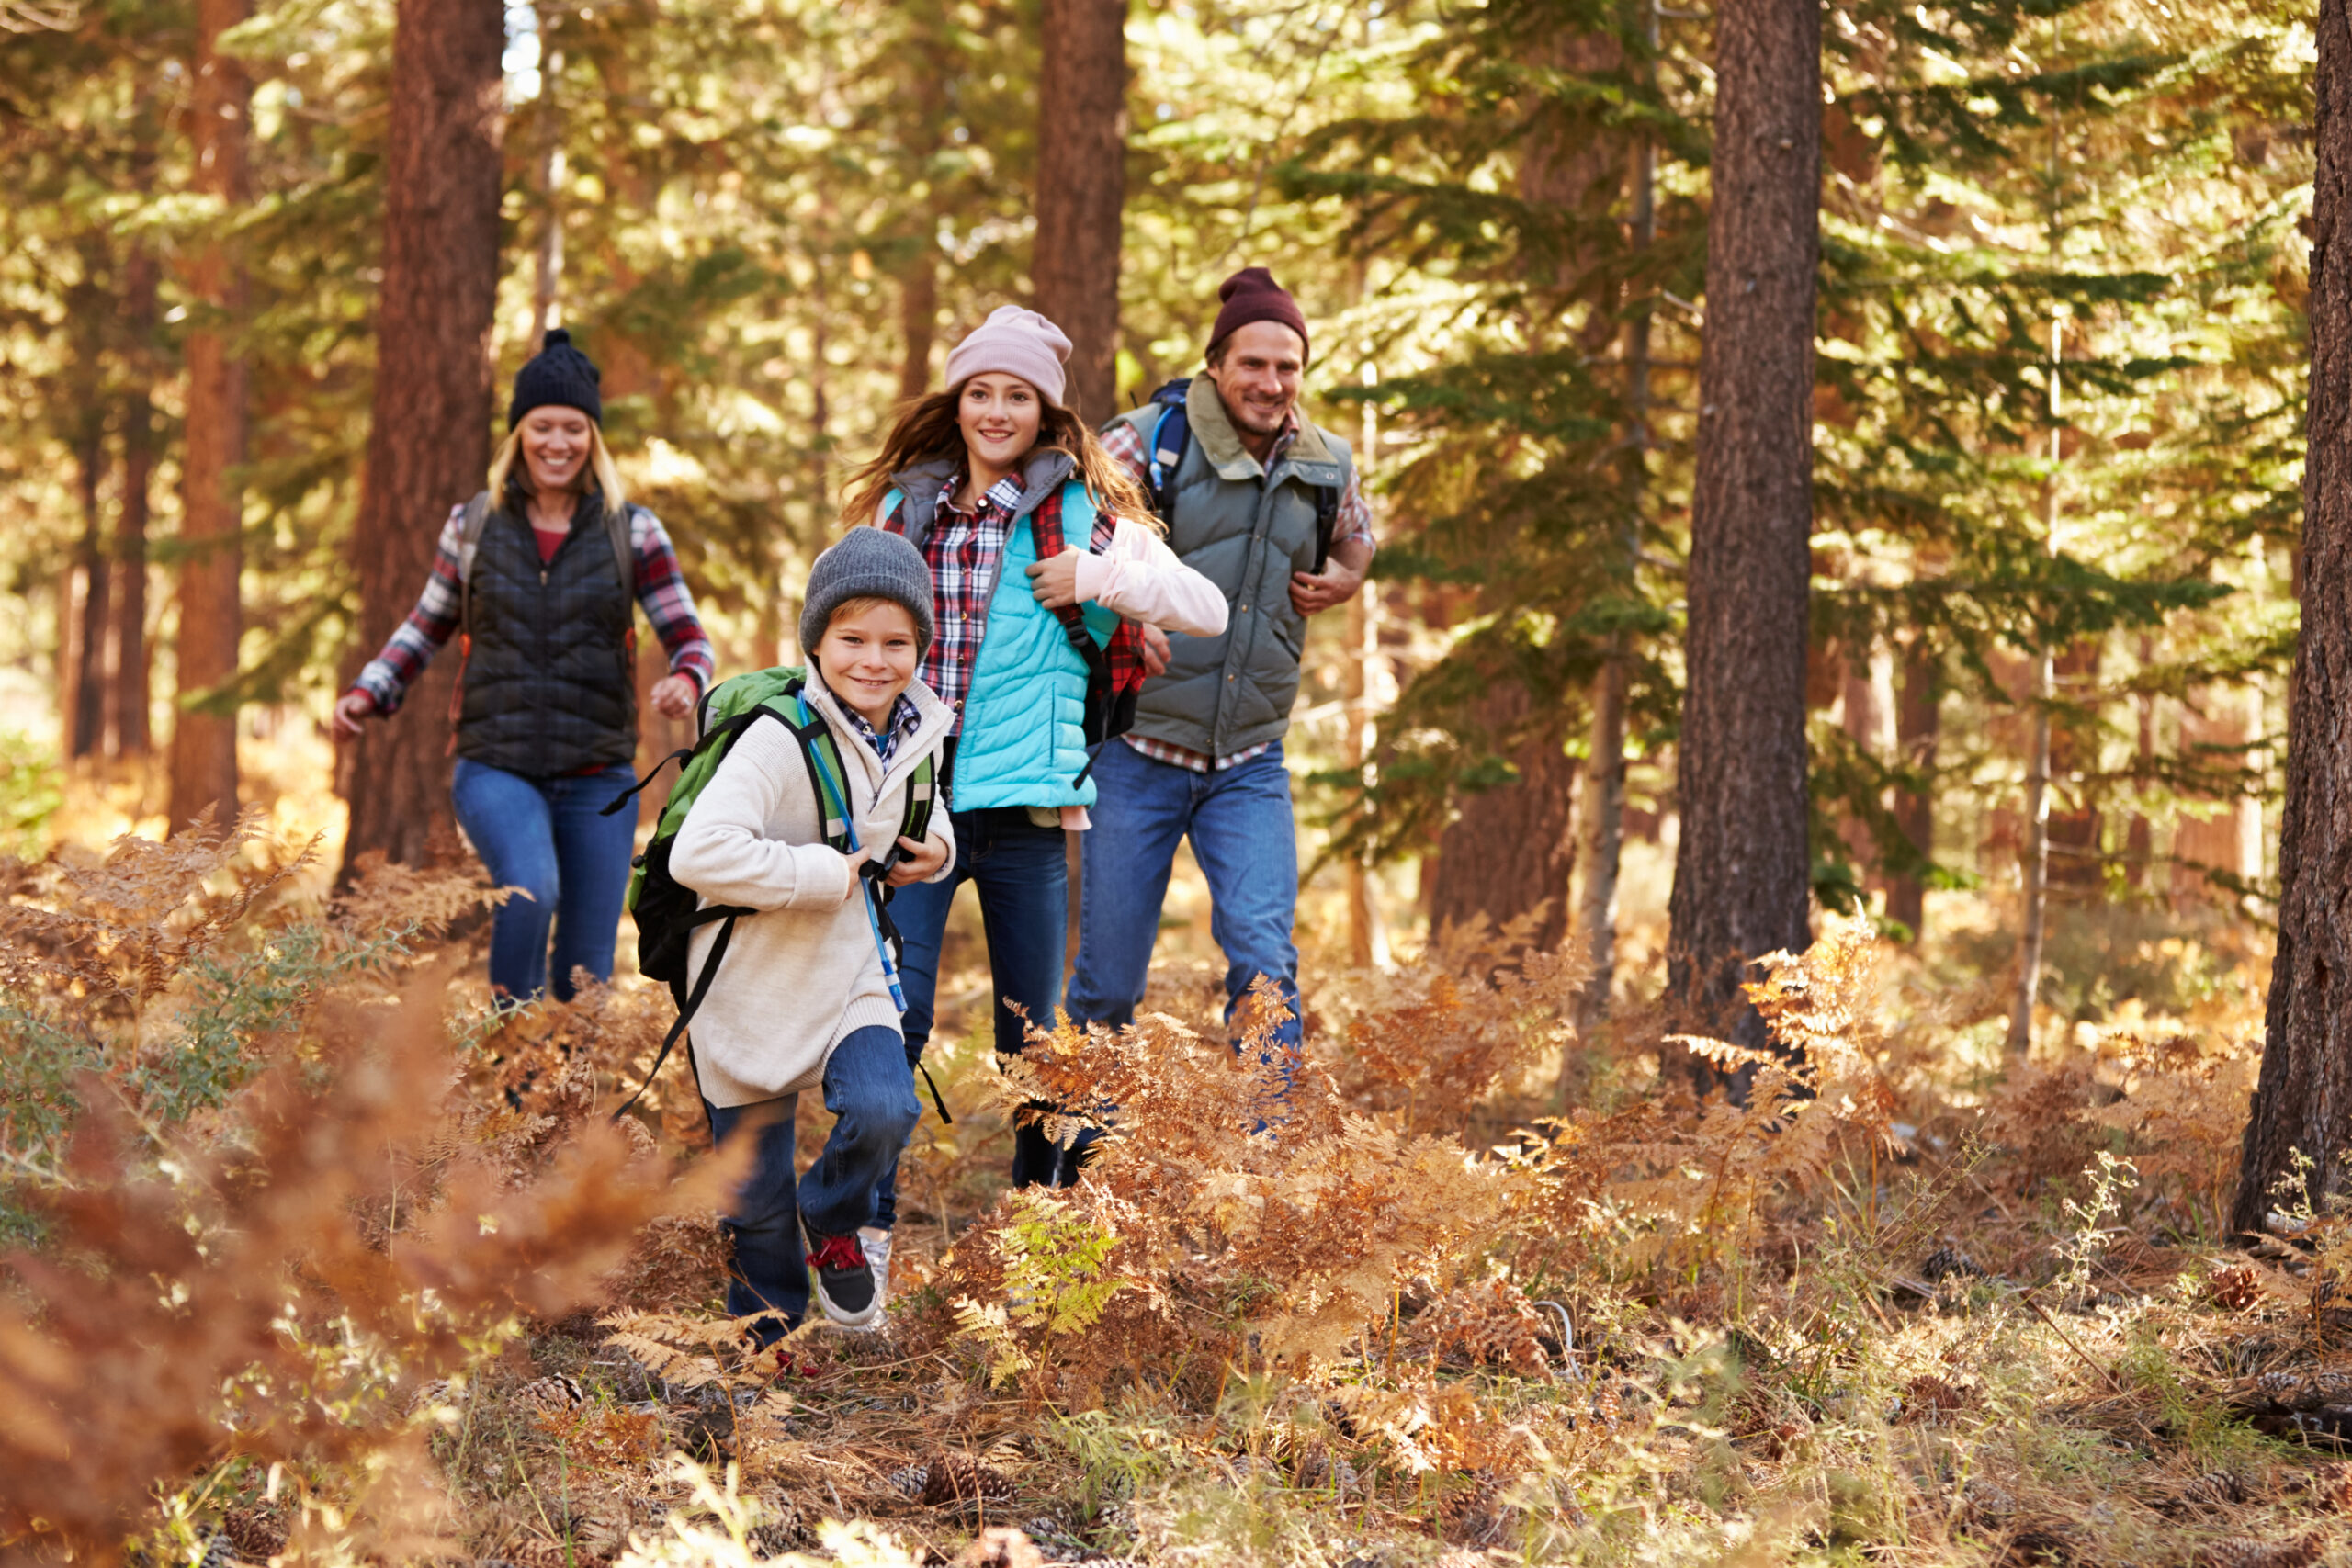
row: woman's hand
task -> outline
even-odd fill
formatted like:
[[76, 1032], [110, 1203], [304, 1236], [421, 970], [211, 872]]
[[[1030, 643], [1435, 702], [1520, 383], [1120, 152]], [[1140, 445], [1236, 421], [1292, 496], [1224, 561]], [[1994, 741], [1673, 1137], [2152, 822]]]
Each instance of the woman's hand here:
[[662, 715], [673, 718], [684, 717], [692, 711], [699, 694], [697, 685], [692, 677], [680, 674], [672, 674], [656, 682], [650, 690], [650, 698], [654, 708]]
[[356, 689], [345, 694], [336, 701], [333, 715], [333, 731], [340, 739], [353, 739], [361, 735], [364, 719], [377, 716], [378, 710], [374, 697], [366, 691]]
[[842, 854], [850, 880], [842, 900], [845, 905], [858, 897], [863, 880], [862, 867], [870, 858], [867, 851], [862, 847]]
[[1047, 608], [1056, 609], [1078, 604], [1077, 584], [1079, 551], [1065, 549], [1058, 554], [1030, 565], [1027, 570], [1035, 599]]
[[888, 883], [893, 888], [926, 880], [936, 874], [946, 863], [949, 852], [947, 842], [940, 835], [931, 834], [920, 843], [903, 835], [896, 841], [904, 852], [889, 873]]

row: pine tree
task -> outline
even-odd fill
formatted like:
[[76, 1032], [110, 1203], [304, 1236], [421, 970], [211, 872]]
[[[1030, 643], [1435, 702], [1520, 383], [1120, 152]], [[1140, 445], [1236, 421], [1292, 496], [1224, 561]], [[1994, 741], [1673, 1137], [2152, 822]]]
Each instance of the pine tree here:
[[[393, 49], [377, 365], [365, 488], [353, 543], [361, 596], [359, 644], [372, 653], [406, 613], [432, 568], [437, 539], [451, 508], [481, 488], [490, 453], [492, 369], [488, 350], [498, 277], [502, 118], [498, 107], [503, 30], [499, 12], [464, 0], [401, 0]], [[399, 714], [363, 731], [353, 784], [345, 864], [372, 850], [414, 864], [423, 858], [434, 829], [451, 818], [447, 791], [450, 694], [461, 674], [454, 648], [412, 688]]]

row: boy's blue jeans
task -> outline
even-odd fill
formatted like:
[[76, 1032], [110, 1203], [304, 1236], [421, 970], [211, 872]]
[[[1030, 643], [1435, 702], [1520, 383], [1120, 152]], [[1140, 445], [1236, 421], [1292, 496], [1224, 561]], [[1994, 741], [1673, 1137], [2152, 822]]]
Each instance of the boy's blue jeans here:
[[[910, 1071], [918, 1062], [932, 1032], [940, 953], [954, 894], [967, 880], [978, 894], [991, 976], [994, 1044], [999, 1053], [1018, 1053], [1026, 1039], [1017, 1005], [1040, 1027], [1051, 1028], [1061, 999], [1069, 897], [1065, 832], [1057, 826], [1038, 826], [1020, 807], [954, 813], [952, 819], [958, 856], [950, 878], [900, 887], [889, 906], [904, 946], [899, 976], [907, 1002], [903, 1017], [906, 1059]], [[1015, 1186], [1074, 1184], [1078, 1150], [1060, 1150], [1035, 1126], [1017, 1129], [1012, 1179]], [[896, 1224], [896, 1157], [880, 1185], [877, 1224], [888, 1229]]]
[[836, 1118], [820, 1156], [795, 1186], [795, 1125], [797, 1094], [744, 1106], [719, 1108], [704, 1101], [714, 1142], [722, 1145], [739, 1133], [756, 1137], [753, 1165], [722, 1219], [735, 1253], [726, 1305], [732, 1317], [774, 1313], [755, 1328], [760, 1344], [771, 1343], [801, 1321], [808, 1306], [810, 1291], [799, 1221], [819, 1235], [846, 1235], [874, 1222], [877, 1179], [896, 1157], [921, 1115], [904, 1048], [897, 1032], [870, 1025], [854, 1032], [834, 1049], [821, 1080], [826, 1107]]
[[1131, 1021], [1143, 996], [1177, 845], [1187, 834], [1211, 891], [1211, 932], [1227, 959], [1227, 1026], [1252, 982], [1261, 974], [1277, 981], [1293, 1015], [1271, 1038], [1275, 1046], [1295, 1046], [1302, 1039], [1294, 939], [1298, 881], [1295, 818], [1283, 745], [1227, 771], [1199, 773], [1147, 757], [1123, 740], [1104, 745], [1094, 769], [1100, 795], [1081, 846], [1080, 942], [1067, 1004], [1073, 1020], [1120, 1027]]
[[[489, 978], [499, 1002], [528, 1000], [546, 988], [560, 1001], [571, 998], [573, 968], [583, 968], [599, 980], [610, 980], [638, 821], [635, 804], [607, 818], [601, 810], [635, 782], [631, 766], [623, 762], [594, 773], [545, 779], [526, 777], [462, 758], [456, 762], [452, 795], [457, 818], [497, 886], [521, 889], [498, 908], [492, 920]], [[548, 972], [550, 927], [555, 936], [552, 983]]]

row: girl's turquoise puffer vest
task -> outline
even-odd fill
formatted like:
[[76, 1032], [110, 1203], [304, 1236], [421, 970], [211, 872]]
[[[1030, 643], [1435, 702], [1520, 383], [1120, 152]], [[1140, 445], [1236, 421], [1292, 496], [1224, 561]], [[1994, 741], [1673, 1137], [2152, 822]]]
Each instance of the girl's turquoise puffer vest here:
[[[962, 712], [951, 784], [953, 808], [958, 812], [1005, 807], [1091, 806], [1097, 796], [1082, 728], [1089, 671], [1062, 621], [1035, 599], [1026, 569], [1039, 558], [1033, 513], [1058, 484], [1064, 547], [1085, 550], [1095, 527], [1096, 508], [1081, 481], [1068, 477], [1068, 455], [1048, 452], [1034, 462], [1001, 556], [994, 565], [979, 646]], [[1084, 622], [1099, 647], [1106, 644], [1118, 624], [1116, 614], [1091, 602], [1081, 606]], [[902, 520], [908, 536], [921, 543], [935, 508], [934, 503]], [[893, 491], [883, 502], [885, 517], [900, 510], [901, 491]]]

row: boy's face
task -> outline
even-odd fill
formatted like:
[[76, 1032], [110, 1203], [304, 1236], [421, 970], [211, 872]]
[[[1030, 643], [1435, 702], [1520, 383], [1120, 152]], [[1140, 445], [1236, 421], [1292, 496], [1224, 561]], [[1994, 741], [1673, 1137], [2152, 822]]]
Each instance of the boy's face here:
[[918, 666], [918, 634], [913, 616], [902, 604], [871, 602], [836, 611], [812, 656], [828, 688], [848, 706], [877, 728], [887, 721], [895, 700], [910, 683]]

